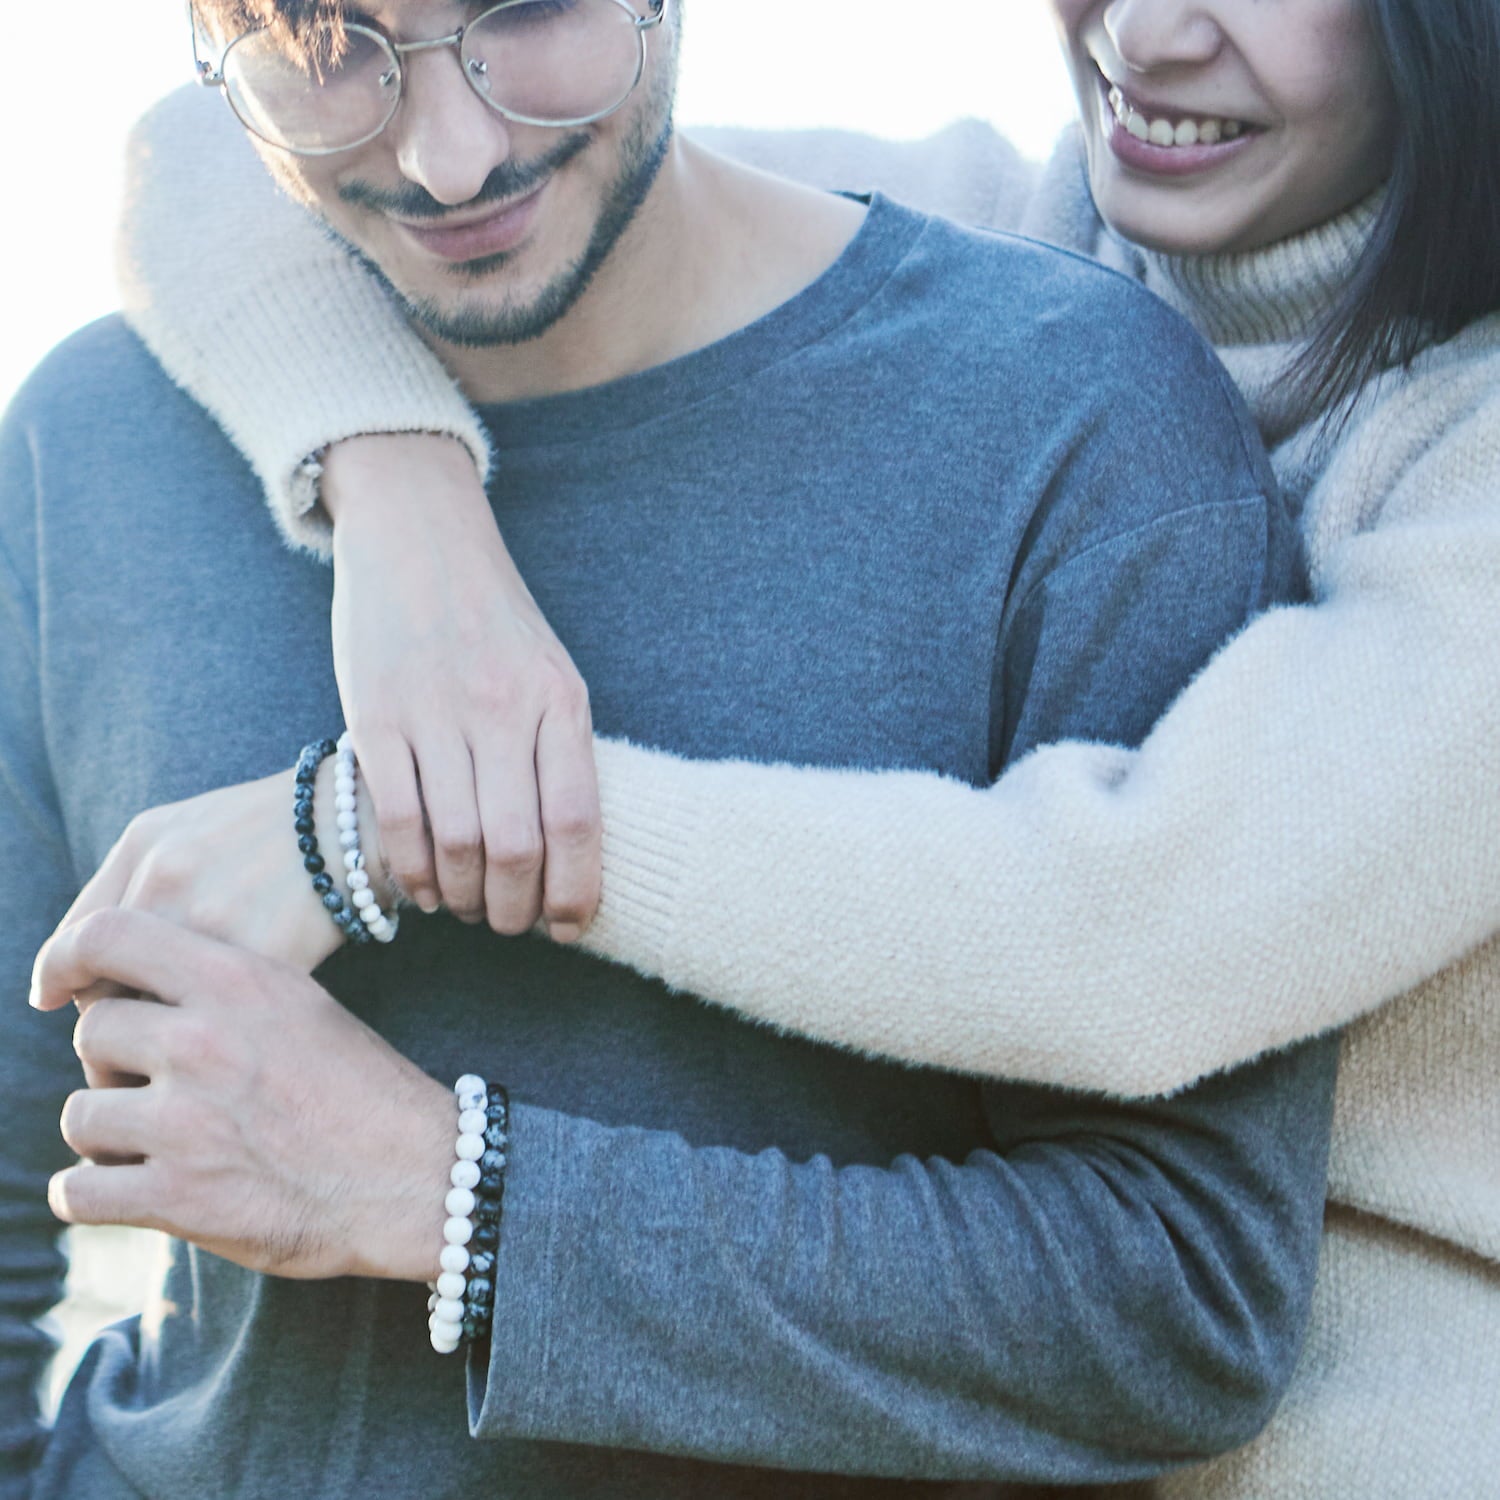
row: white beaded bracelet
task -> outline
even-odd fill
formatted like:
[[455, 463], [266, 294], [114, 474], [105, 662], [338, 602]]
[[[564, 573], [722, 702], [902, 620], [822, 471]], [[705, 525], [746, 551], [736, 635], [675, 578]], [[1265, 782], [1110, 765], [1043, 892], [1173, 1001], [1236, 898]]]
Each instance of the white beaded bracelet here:
[[473, 1235], [474, 1188], [480, 1180], [479, 1160], [485, 1149], [487, 1084], [475, 1074], [464, 1074], [453, 1086], [459, 1112], [454, 1164], [450, 1172], [450, 1188], [445, 1199], [444, 1245], [440, 1258], [442, 1274], [429, 1288], [429, 1329], [432, 1348], [441, 1355], [455, 1352], [461, 1345], [470, 1251], [466, 1248]]
[[347, 730], [337, 740], [335, 776], [335, 800], [337, 824], [351, 902], [356, 914], [365, 924], [371, 936], [381, 943], [393, 942], [399, 929], [399, 916], [383, 912], [373, 891], [360, 846], [357, 799], [357, 761], [350, 734]]

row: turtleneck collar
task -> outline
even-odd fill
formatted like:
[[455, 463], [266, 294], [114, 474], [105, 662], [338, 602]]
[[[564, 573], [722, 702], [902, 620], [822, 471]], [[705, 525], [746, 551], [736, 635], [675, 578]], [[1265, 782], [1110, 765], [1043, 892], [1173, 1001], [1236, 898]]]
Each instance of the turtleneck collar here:
[[1384, 193], [1380, 190], [1338, 217], [1297, 236], [1253, 251], [1217, 255], [1175, 256], [1141, 250], [1145, 281], [1150, 289], [1191, 320], [1216, 347], [1301, 344], [1311, 337], [1344, 289], [1371, 236]]

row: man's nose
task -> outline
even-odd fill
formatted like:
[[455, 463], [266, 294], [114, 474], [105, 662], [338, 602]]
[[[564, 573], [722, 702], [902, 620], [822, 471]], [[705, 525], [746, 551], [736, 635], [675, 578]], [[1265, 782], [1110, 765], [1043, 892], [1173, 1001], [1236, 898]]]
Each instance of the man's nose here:
[[509, 159], [512, 150], [510, 124], [477, 96], [464, 77], [462, 60], [454, 47], [410, 55], [404, 60], [405, 74], [401, 107], [389, 129], [394, 133], [398, 163], [404, 176], [444, 205], [458, 206], [473, 200], [495, 167]]
[[1225, 41], [1214, 9], [1221, 0], [1114, 0], [1105, 10], [1104, 27], [1122, 61], [1134, 71], [1145, 72], [1182, 64], [1201, 64], [1213, 60]]

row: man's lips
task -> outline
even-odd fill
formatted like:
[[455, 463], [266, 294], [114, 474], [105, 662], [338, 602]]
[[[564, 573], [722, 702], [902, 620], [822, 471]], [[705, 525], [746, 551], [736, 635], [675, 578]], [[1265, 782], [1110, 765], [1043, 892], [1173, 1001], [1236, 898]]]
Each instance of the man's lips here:
[[520, 198], [461, 218], [457, 216], [437, 222], [395, 220], [403, 231], [425, 251], [450, 263], [463, 263], [505, 253], [516, 248], [529, 232], [540, 200], [551, 178]]

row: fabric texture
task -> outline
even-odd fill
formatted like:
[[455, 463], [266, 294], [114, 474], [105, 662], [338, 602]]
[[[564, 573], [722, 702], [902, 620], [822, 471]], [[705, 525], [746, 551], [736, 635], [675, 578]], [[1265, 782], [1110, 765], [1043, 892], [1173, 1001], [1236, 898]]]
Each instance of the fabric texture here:
[[[924, 1495], [939, 1484], [1132, 1479], [1242, 1441], [1266, 1419], [1295, 1362], [1314, 1282], [1337, 1046], [1316, 1041], [1164, 1101], [1130, 1103], [886, 1064], [774, 1033], [597, 958], [440, 919], [411, 921], [395, 950], [345, 952], [326, 972], [334, 993], [439, 1079], [471, 1067], [508, 1082], [516, 1106], [491, 1358], [464, 1369], [425, 1350], [419, 1286], [278, 1282], [179, 1247], [149, 1318], [106, 1334], [65, 1405], [32, 1490], [51, 1500], [104, 1455], [127, 1493], [179, 1500], [225, 1483], [246, 1500], [283, 1495], [849, 1495], [882, 1478]], [[1075, 256], [953, 227], [877, 199], [838, 265], [768, 317], [701, 352], [605, 388], [483, 411], [508, 481], [494, 501], [540, 605], [573, 642], [601, 725], [688, 754], [931, 768], [974, 784], [1059, 734], [1136, 739], [1220, 641], [1285, 592], [1297, 573], [1298, 537], [1232, 386], [1191, 328], [1139, 288]], [[1, 520], [26, 647], [3, 647], [16, 741], [0, 784], [18, 848], [40, 817], [44, 851], [72, 850], [0, 938], [16, 990], [56, 899], [140, 808], [269, 771], [338, 710], [328, 651], [329, 571], [276, 545], [251, 472], [119, 323], [104, 323], [58, 354], [24, 392], [4, 431]], [[1140, 434], [1161, 424], [1128, 370], [1143, 351], [1188, 390], [1167, 443], [1140, 458]], [[7, 1160], [56, 1159], [56, 1118], [40, 1111], [7, 1125]], [[67, 1025], [14, 1006], [0, 1018], [0, 1093], [10, 1087], [11, 1036], [54, 1039]], [[12, 1325], [56, 1285], [53, 1277], [0, 1275]], [[40, 1222], [3, 1244], [10, 1259], [39, 1255]], [[55, 1095], [77, 1075], [66, 1057], [45, 1074]]]
[[[693, 764], [621, 742], [598, 745], [606, 828], [604, 907], [587, 940], [597, 951], [782, 1028], [875, 1053], [999, 1075], [1142, 1095], [1174, 1088], [1287, 1041], [1348, 1022], [1333, 1151], [1328, 1257], [1384, 1322], [1361, 1342], [1338, 1321], [1359, 1296], [1320, 1298], [1307, 1370], [1281, 1419], [1241, 1463], [1194, 1476], [1192, 1495], [1442, 1496], [1480, 1493], [1500, 1464], [1500, 1424], [1461, 1420], [1473, 1393], [1500, 1384], [1500, 1110], [1500, 955], [1487, 942], [1500, 917], [1500, 784], [1491, 767], [1500, 723], [1500, 644], [1493, 583], [1500, 570], [1500, 322], [1489, 320], [1374, 383], [1331, 442], [1284, 375], [1364, 243], [1374, 205], [1263, 253], [1177, 260], [1142, 254], [1099, 223], [1071, 140], [1038, 175], [986, 129], [969, 124], [915, 147], [832, 133], [720, 136], [715, 143], [761, 165], [825, 185], [893, 185], [939, 210], [1079, 248], [1143, 281], [1205, 332], [1249, 401], [1285, 489], [1300, 511], [1314, 607], [1271, 613], [1219, 654], [1138, 751], [1075, 743], [1037, 752], [983, 794], [927, 774], [898, 777], [744, 764]], [[1430, 1308], [1419, 1345], [1447, 1349], [1433, 1367], [1451, 1423], [1411, 1415], [1409, 1379], [1386, 1357]], [[270, 289], [257, 312], [275, 327], [297, 301]], [[159, 182], [144, 176], [141, 200], [177, 223]], [[369, 427], [330, 412], [321, 439]], [[139, 302], [130, 313], [145, 328], [171, 310]], [[1161, 387], [1164, 414], [1181, 397]]]

